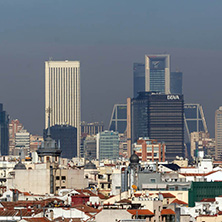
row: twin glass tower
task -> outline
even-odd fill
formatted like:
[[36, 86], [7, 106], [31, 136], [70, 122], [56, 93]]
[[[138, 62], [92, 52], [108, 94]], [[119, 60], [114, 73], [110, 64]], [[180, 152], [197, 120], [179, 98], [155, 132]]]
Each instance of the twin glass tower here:
[[45, 128], [48, 128], [48, 114], [47, 109], [50, 113], [50, 126], [59, 125], [69, 125], [73, 126], [77, 128], [77, 156], [79, 156], [80, 146], [80, 122], [81, 118], [80, 105], [80, 61], [67, 61], [46, 61], [45, 64]]

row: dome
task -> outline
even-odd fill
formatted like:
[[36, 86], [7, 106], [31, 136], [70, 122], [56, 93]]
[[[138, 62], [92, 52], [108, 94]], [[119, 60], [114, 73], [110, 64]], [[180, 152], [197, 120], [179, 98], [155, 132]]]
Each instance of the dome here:
[[133, 164], [138, 164], [139, 162], [139, 158], [135, 153], [131, 155], [130, 159], [130, 163]]
[[97, 169], [96, 165], [90, 161], [84, 166], [84, 169]]
[[26, 170], [26, 166], [20, 162], [16, 164], [14, 168], [14, 170]]

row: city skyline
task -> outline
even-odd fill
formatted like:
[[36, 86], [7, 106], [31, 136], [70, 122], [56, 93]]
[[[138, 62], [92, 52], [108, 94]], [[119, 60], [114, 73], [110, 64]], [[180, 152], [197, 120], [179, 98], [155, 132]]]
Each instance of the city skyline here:
[[[0, 55], [1, 59], [1, 102], [11, 117], [20, 119], [29, 131], [41, 134], [44, 124], [44, 61], [51, 57], [55, 60], [80, 60], [82, 64], [82, 120], [90, 122], [103, 120], [107, 128], [113, 105], [117, 103], [126, 103], [126, 98], [132, 95], [132, 66], [134, 62], [144, 62], [144, 54], [161, 53], [170, 54], [172, 59], [171, 70], [179, 69], [184, 75], [184, 87], [185, 103], [200, 103], [204, 108], [210, 134], [214, 137], [214, 112], [220, 105], [220, 99], [216, 96], [222, 93], [220, 85], [220, 60], [222, 53], [220, 42], [221, 33], [219, 24], [221, 19], [220, 9], [222, 3], [218, 1], [211, 3], [203, 1], [181, 3], [174, 1], [170, 4], [163, 2], [161, 6], [154, 2], [150, 3], [143, 1], [144, 7], [135, 7], [138, 3], [129, 1], [126, 8], [124, 3], [120, 3], [117, 8], [117, 2], [105, 3], [98, 1], [92, 4], [89, 0], [87, 5], [79, 2], [75, 5], [69, 0], [66, 5], [60, 3], [50, 4], [51, 0], [45, 4], [41, 1], [35, 3], [21, 0], [20, 4], [16, 3], [12, 14], [6, 12], [12, 7], [10, 2], [1, 3], [2, 30], [3, 30]], [[67, 13], [60, 13], [60, 17], [56, 17], [61, 8], [67, 9]], [[207, 16], [201, 12], [208, 11]], [[39, 9], [34, 11], [33, 7]], [[153, 29], [151, 33], [147, 30]], [[163, 18], [166, 19], [163, 25]], [[112, 32], [108, 30], [112, 27]]]

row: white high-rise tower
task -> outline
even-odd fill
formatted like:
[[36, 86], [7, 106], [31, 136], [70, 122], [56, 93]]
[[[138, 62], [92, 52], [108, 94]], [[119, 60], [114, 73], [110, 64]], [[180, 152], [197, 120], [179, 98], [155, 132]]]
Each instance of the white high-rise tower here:
[[79, 157], [80, 147], [80, 135], [81, 131], [80, 126], [81, 115], [80, 108], [80, 61], [67, 61], [46, 61], [45, 64], [45, 128], [48, 128], [48, 114], [46, 110], [50, 108], [50, 126], [67, 124], [73, 126], [77, 128], [77, 154]]

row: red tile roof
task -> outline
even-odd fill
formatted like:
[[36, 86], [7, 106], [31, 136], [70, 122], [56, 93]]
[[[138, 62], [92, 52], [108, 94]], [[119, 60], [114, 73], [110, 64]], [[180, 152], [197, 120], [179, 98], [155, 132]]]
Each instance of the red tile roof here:
[[205, 198], [200, 201], [201, 202], [215, 202], [215, 198]]
[[133, 215], [149, 215], [154, 216], [154, 212], [153, 214], [150, 210], [146, 209], [129, 209], [131, 210], [126, 210]]
[[37, 217], [35, 218], [23, 218], [23, 220], [26, 220], [28, 222], [47, 222], [51, 221], [47, 218], [43, 217]]
[[171, 209], [164, 209], [161, 211], [161, 215], [175, 215], [175, 212]]
[[168, 193], [159, 193], [165, 198], [176, 198], [176, 196], [172, 195], [174, 194]]
[[97, 213], [101, 210], [96, 209], [92, 207], [90, 207], [86, 205], [80, 204], [76, 204], [78, 205], [75, 205], [72, 207], [82, 211], [86, 213]]
[[175, 203], [181, 205], [187, 205], [189, 204], [185, 202], [177, 199], [176, 199], [170, 203]]

